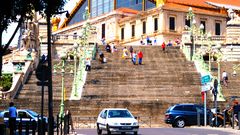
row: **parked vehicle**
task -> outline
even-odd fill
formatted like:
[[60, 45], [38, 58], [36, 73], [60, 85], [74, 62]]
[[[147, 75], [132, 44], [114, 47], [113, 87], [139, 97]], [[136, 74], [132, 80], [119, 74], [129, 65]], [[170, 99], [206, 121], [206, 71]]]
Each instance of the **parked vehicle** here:
[[121, 108], [109, 108], [107, 109], [103, 109], [98, 116], [96, 124], [97, 124], [97, 132], [98, 134], [102, 134], [102, 130], [106, 130], [107, 132], [107, 134], [111, 134], [113, 132], [119, 132], [123, 133], [128, 132], [132, 132], [136, 135], [138, 134], [139, 125], [137, 119], [131, 114], [129, 110]]
[[[16, 124], [17, 127], [21, 121], [22, 128], [26, 128], [27, 124], [28, 125], [30, 129], [37, 128], [37, 123], [40, 118], [41, 120], [41, 116], [35, 112], [31, 110], [27, 109], [23, 110], [24, 109], [17, 109], [17, 115], [16, 122], [17, 126]], [[4, 118], [4, 122], [8, 127], [9, 123], [9, 111], [7, 110], [5, 110], [0, 112], [0, 118]], [[47, 129], [48, 120], [47, 117], [43, 117], [45, 124], [46, 129], [44, 130], [48, 130]]]
[[[186, 126], [197, 125], [198, 123], [198, 118], [201, 125], [205, 124], [204, 123], [204, 109], [203, 105], [193, 104], [177, 104], [168, 108], [165, 114], [165, 123], [170, 124], [172, 124], [172, 127], [175, 127], [182, 128]], [[209, 115], [211, 112], [208, 108], [207, 110], [207, 122], [208, 120]]]

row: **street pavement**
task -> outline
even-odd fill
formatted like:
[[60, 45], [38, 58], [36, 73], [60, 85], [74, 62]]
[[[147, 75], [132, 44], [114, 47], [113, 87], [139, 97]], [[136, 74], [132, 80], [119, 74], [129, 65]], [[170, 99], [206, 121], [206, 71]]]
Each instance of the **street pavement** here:
[[[240, 135], [240, 130], [238, 130], [238, 128], [233, 129], [229, 127], [225, 128], [219, 127], [220, 128], [212, 127], [208, 127], [210, 126], [205, 127], [201, 126], [203, 127], [192, 126], [194, 127], [176, 128], [140, 128], [139, 131], [139, 135]], [[76, 135], [97, 135], [96, 130], [96, 129], [91, 128], [93, 129], [76, 129]], [[103, 131], [103, 135], [106, 135], [106, 132]], [[129, 135], [133, 133], [128, 133]], [[116, 135], [119, 133], [115, 133]]]

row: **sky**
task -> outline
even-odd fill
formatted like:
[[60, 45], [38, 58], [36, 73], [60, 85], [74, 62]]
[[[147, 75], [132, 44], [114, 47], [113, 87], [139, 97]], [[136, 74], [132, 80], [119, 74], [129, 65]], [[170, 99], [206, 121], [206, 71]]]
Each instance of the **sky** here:
[[[2, 40], [3, 44], [6, 44], [11, 37], [15, 29], [16, 29], [17, 23], [11, 23], [13, 24], [9, 25], [7, 30], [3, 32], [3, 39], [2, 37], [3, 41]], [[77, 3], [80, 0], [67, 0], [67, 2], [64, 7], [64, 10], [68, 10], [70, 14], [71, 12], [71, 11]], [[17, 46], [18, 39], [19, 35], [19, 31], [15, 36], [11, 44], [11, 46]], [[64, 20], [65, 14], [64, 14], [59, 17], [63, 18], [60, 20]]]

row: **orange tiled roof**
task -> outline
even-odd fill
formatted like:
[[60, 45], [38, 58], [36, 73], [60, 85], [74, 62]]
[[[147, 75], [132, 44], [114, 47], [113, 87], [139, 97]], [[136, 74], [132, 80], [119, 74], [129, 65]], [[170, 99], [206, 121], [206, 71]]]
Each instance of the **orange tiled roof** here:
[[[187, 11], [189, 10], [189, 6], [187, 5], [183, 5], [175, 3], [166, 3], [163, 8], [166, 9], [172, 9], [182, 11]], [[222, 14], [218, 11], [220, 10], [214, 9], [210, 10], [209, 8], [204, 9], [206, 8], [196, 7], [192, 7], [194, 13], [211, 14], [209, 15]]]
[[240, 6], [240, 0], [166, 0], [168, 1], [165, 3], [175, 3], [191, 6], [198, 6], [203, 7], [212, 8], [214, 7], [206, 3], [208, 1], [208, 2], [212, 2], [222, 4], [237, 6]]
[[139, 11], [133, 9], [127, 8], [121, 7], [123, 8], [119, 8], [115, 10], [117, 11], [121, 11], [125, 13], [137, 14]]

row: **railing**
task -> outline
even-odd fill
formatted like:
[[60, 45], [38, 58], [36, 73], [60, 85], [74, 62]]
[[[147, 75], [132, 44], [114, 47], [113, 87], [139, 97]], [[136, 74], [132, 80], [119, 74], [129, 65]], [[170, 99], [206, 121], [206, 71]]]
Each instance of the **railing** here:
[[35, 66], [39, 64], [38, 63], [39, 61], [37, 57], [32, 59], [34, 60], [33, 61], [29, 61], [25, 62], [25, 64], [24, 68], [21, 72], [15, 73], [14, 72], [13, 78], [13, 82], [11, 87], [10, 90], [9, 90], [5, 92], [1, 92], [2, 98], [3, 99], [11, 99], [15, 98], [16, 94], [17, 96], [18, 91], [23, 85], [27, 80], [28, 77], [30, 73], [35, 67]]

